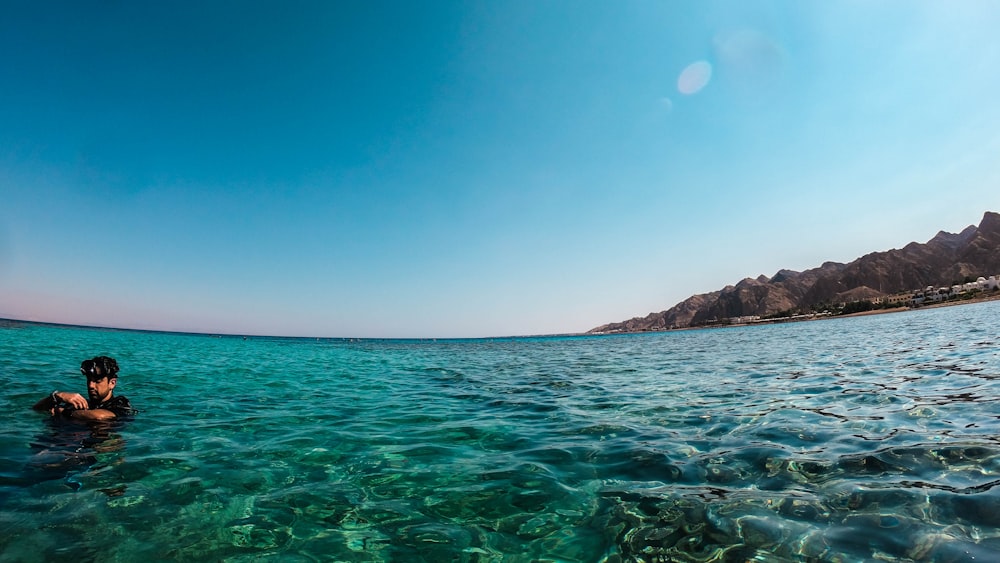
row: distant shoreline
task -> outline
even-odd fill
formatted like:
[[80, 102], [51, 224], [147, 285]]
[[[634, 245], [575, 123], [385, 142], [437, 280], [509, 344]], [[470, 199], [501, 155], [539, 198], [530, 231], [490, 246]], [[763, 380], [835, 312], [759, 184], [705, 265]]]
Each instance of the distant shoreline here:
[[829, 320], [847, 318], [896, 313], [934, 308], [958, 306], [993, 301], [1000, 301], [1000, 292], [992, 291], [987, 295], [966, 299], [943, 302], [917, 306], [905, 306], [865, 311], [840, 315], [822, 315], [781, 318], [751, 323], [737, 323], [721, 325], [694, 326], [688, 327], [657, 330], [622, 331], [618, 332], [584, 333], [596, 336], [605, 335], [638, 334], [724, 328], [735, 327], [744, 327]]
[[[725, 325], [726, 326], [754, 326], [760, 324], [780, 324], [788, 322], [803, 322], [827, 320], [875, 315], [896, 313], [926, 309], [957, 306], [1000, 300], [1000, 292], [992, 291], [988, 295], [967, 299], [942, 302], [916, 306], [906, 306], [882, 309], [877, 309], [840, 315], [817, 316], [810, 318], [806, 318], [782, 320], [777, 320], [771, 323], [748, 323]], [[693, 328], [723, 328], [721, 327], [690, 327]]]
[[896, 308], [867, 311], [826, 318], [838, 318], [845, 317], [862, 316], [874, 314], [893, 313], [914, 310], [956, 306], [986, 302], [1000, 300], [1000, 292], [996, 291], [992, 291], [987, 295], [966, 299], [934, 303], [912, 307], [896, 307]]

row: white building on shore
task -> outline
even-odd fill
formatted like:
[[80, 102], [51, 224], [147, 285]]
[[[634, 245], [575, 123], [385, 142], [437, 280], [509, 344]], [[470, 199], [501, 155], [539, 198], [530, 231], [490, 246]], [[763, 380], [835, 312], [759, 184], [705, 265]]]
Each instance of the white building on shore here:
[[993, 291], [1000, 287], [1000, 276], [992, 275], [988, 278], [980, 277], [975, 281], [962, 284], [956, 284], [949, 287], [937, 287], [930, 286], [912, 293], [912, 303], [916, 305], [939, 302], [966, 293], [973, 291]]

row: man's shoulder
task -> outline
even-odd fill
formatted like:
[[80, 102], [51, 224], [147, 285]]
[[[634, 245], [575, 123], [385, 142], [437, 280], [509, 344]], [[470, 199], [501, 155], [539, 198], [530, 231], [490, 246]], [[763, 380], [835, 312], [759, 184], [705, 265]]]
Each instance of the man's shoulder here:
[[113, 397], [101, 404], [97, 408], [111, 411], [117, 416], [131, 416], [140, 412], [133, 408], [128, 398], [124, 396], [113, 396]]

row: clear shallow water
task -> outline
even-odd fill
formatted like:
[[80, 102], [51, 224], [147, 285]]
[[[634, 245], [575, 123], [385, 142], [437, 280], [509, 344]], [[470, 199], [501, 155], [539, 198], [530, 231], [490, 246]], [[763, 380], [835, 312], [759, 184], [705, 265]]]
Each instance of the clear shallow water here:
[[[10, 324], [0, 326], [0, 408], [0, 561], [256, 560], [309, 561], [986, 561], [1000, 559], [1000, 356], [998, 302], [896, 314], [795, 324], [623, 336], [451, 341], [360, 341], [242, 338], [109, 331]], [[123, 368], [118, 390], [143, 411], [133, 422], [104, 428], [53, 424], [29, 406], [54, 388], [83, 390], [79, 361], [103, 352], [116, 357]]]

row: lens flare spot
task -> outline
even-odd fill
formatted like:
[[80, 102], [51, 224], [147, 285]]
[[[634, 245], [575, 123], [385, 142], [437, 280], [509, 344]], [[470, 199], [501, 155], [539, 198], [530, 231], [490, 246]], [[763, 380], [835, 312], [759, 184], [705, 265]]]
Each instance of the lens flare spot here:
[[695, 94], [701, 90], [709, 83], [712, 73], [712, 65], [706, 61], [696, 61], [685, 68], [678, 77], [677, 84], [678, 91], [682, 94], [689, 95]]

